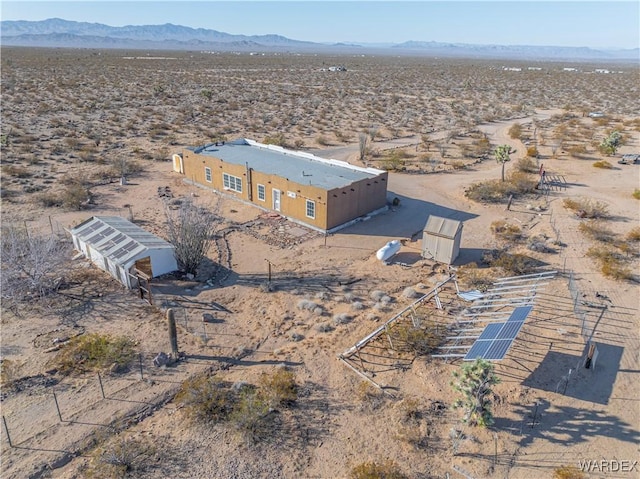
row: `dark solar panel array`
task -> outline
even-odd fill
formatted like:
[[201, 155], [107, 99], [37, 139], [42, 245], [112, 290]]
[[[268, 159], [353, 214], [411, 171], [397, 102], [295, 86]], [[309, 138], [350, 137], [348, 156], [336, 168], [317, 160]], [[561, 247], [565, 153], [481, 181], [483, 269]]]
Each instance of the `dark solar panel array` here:
[[464, 361], [472, 361], [476, 359], [497, 360], [502, 360], [508, 351], [532, 309], [532, 306], [516, 307], [506, 322], [488, 324], [485, 328], [464, 357]]

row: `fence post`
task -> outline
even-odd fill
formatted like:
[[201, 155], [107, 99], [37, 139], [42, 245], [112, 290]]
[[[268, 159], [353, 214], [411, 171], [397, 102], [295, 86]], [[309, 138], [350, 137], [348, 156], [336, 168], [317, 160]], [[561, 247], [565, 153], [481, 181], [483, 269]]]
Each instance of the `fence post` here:
[[105, 394], [101, 377], [100, 372], [98, 372], [97, 375], [98, 375], [98, 379], [102, 395], [103, 399], [106, 398]]
[[53, 396], [60, 422], [63, 422], [59, 405], [55, 391], [53, 391]]
[[141, 379], [144, 379], [143, 370], [143, 366], [142, 353], [139, 353], [139, 367]]
[[9, 431], [5, 416], [3, 414], [2, 417], [3, 423], [7, 437], [8, 442], [10, 447], [13, 448], [13, 445], [11, 440]]

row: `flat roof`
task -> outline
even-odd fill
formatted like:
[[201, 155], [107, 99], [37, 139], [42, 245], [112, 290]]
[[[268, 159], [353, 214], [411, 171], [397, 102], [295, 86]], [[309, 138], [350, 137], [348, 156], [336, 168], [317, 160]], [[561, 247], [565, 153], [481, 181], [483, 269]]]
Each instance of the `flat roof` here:
[[263, 144], [247, 139], [240, 139], [230, 142], [221, 142], [208, 144], [200, 147], [191, 147], [187, 149], [197, 154], [215, 157], [232, 164], [247, 165], [255, 171], [285, 178], [293, 182], [304, 185], [309, 185], [328, 190], [345, 187], [357, 181], [376, 177], [386, 172], [372, 168], [366, 168], [355, 166], [343, 161], [322, 158], [309, 153], [290, 150], [274, 145]]

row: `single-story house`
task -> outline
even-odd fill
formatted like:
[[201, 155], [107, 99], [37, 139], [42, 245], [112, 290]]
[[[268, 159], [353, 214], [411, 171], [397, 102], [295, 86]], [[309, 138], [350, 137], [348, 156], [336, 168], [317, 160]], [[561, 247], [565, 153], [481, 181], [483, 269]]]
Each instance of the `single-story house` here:
[[174, 253], [175, 249], [173, 245], [123, 218], [111, 216], [95, 216], [69, 230], [76, 250], [82, 253], [98, 267], [109, 273], [127, 288], [132, 288], [137, 286], [136, 276], [132, 274], [136, 261], [150, 258], [152, 278], [178, 270], [177, 262]]
[[269, 211], [274, 211], [287, 218], [320, 231], [333, 231], [356, 219], [386, 207], [388, 173], [382, 170], [355, 166], [343, 161], [321, 158], [309, 153], [289, 150], [275, 145], [266, 145], [247, 139], [239, 139], [231, 142], [220, 142], [183, 150], [182, 154], [173, 154], [173, 166], [175, 171], [185, 176], [186, 181], [230, 196]]
[[422, 254], [424, 258], [431, 259], [438, 262], [446, 264], [452, 264], [459, 254], [463, 222], [457, 220], [430, 215], [423, 231]]

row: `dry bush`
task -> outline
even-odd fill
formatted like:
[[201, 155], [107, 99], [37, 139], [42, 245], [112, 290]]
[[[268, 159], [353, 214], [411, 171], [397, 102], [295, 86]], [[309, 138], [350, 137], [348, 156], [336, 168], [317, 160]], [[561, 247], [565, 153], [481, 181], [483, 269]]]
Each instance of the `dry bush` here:
[[508, 133], [511, 139], [520, 139], [522, 135], [523, 131], [522, 125], [518, 123], [515, 123], [509, 128]]
[[612, 231], [603, 224], [601, 220], [590, 220], [585, 222], [581, 222], [578, 228], [580, 232], [593, 239], [600, 242], [609, 243], [613, 241], [615, 237], [614, 231]]
[[578, 468], [574, 466], [561, 466], [554, 469], [553, 479], [585, 479], [586, 475]]
[[594, 167], [604, 169], [612, 169], [614, 168], [612, 164], [609, 162], [605, 160], [600, 160], [593, 163], [593, 165]]
[[603, 275], [616, 280], [629, 280], [633, 279], [633, 273], [631, 269], [626, 266], [626, 259], [617, 252], [610, 248], [602, 247], [591, 247], [587, 252], [587, 256], [593, 259], [597, 262]]
[[605, 218], [609, 215], [608, 211], [608, 207], [605, 203], [598, 201], [594, 201], [588, 198], [575, 199], [567, 198], [563, 200], [563, 206], [568, 209], [573, 211], [578, 217], [592, 219]]
[[521, 228], [519, 226], [507, 223], [505, 220], [498, 220], [491, 223], [490, 228], [495, 237], [500, 240], [513, 243], [520, 241], [524, 238], [524, 235]]
[[508, 252], [505, 250], [494, 250], [483, 253], [483, 260], [493, 268], [499, 268], [509, 275], [520, 275], [529, 274], [537, 271], [541, 264], [535, 259], [525, 255], [517, 253], [513, 254]]
[[633, 228], [626, 234], [625, 239], [630, 242], [640, 242], [640, 226], [637, 226]]
[[538, 173], [539, 169], [535, 160], [531, 156], [527, 156], [518, 160], [516, 163], [517, 170], [526, 173]]
[[356, 465], [350, 470], [349, 479], [408, 479], [408, 477], [404, 474], [396, 463], [392, 460], [388, 460], [384, 462], [367, 462]]
[[640, 189], [635, 189], [633, 193], [632, 192], [632, 197], [636, 199], [640, 200]]
[[17, 178], [28, 178], [34, 175], [33, 173], [24, 167], [19, 165], [9, 164], [2, 166], [1, 170], [3, 175], [5, 175]]
[[136, 349], [135, 341], [123, 336], [116, 336], [94, 333], [73, 338], [61, 350], [53, 360], [54, 367], [63, 374], [70, 374], [88, 371], [108, 370], [113, 373], [125, 371], [134, 360]]
[[476, 263], [473, 262], [459, 267], [456, 275], [459, 282], [469, 288], [473, 289], [477, 289], [481, 291], [485, 291], [491, 287], [495, 279], [489, 270], [485, 269], [480, 269]]
[[158, 464], [160, 458], [158, 449], [149, 438], [139, 438], [122, 435], [117, 435], [96, 449], [93, 453], [87, 468], [84, 472], [88, 479], [117, 479], [129, 477], [138, 477], [142, 473]]
[[79, 183], [74, 183], [65, 187], [59, 195], [59, 201], [63, 207], [69, 210], [80, 210], [86, 208], [91, 198], [89, 190], [86, 187]]
[[5, 390], [12, 387], [14, 383], [19, 376], [20, 365], [14, 361], [4, 358], [0, 358], [0, 386]]
[[234, 395], [228, 384], [217, 378], [204, 374], [198, 374], [184, 381], [179, 392], [175, 397], [176, 402], [183, 405], [187, 416], [195, 422], [207, 424], [221, 421], [227, 419], [233, 408]]
[[258, 382], [259, 393], [271, 408], [275, 408], [281, 406], [290, 406], [297, 400], [297, 386], [295, 380], [295, 376], [293, 372], [285, 368], [278, 368], [272, 374], [263, 373]]
[[537, 158], [539, 154], [537, 147], [533, 146], [531, 146], [527, 148], [526, 152], [526, 156], [530, 158]]
[[430, 354], [441, 344], [446, 333], [445, 328], [432, 321], [422, 321], [420, 327], [414, 327], [413, 324], [406, 322], [396, 322], [389, 328], [388, 333], [395, 350], [421, 356]]
[[489, 180], [472, 184], [465, 192], [465, 196], [472, 200], [480, 202], [497, 203], [506, 201], [511, 195], [515, 198], [528, 194], [534, 193], [538, 184], [537, 179], [530, 175], [519, 171], [513, 171], [504, 182], [499, 180]]

